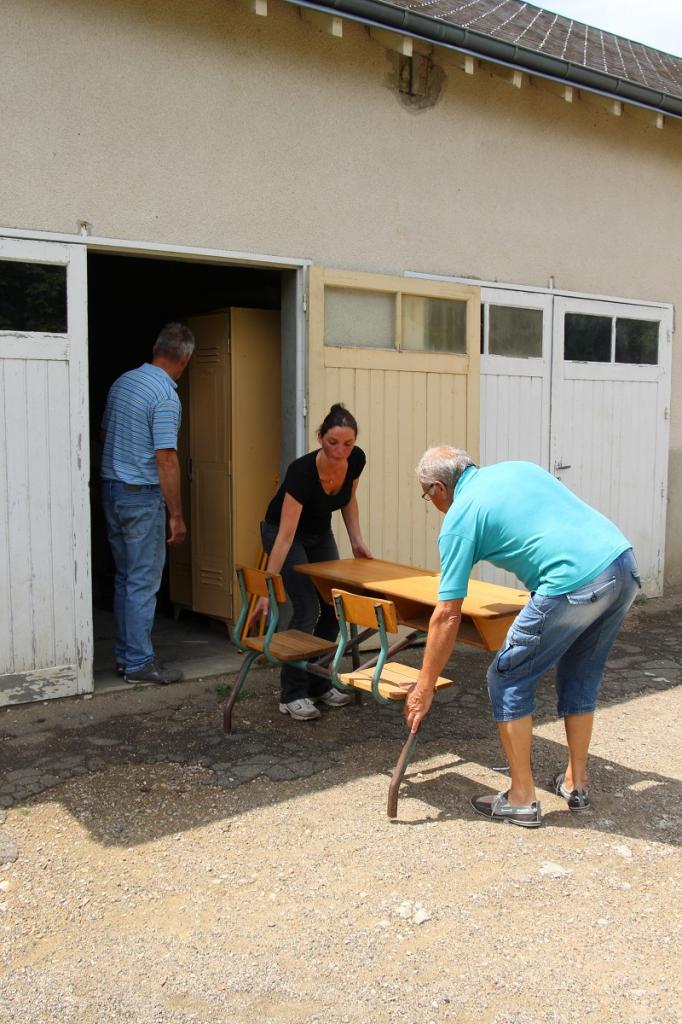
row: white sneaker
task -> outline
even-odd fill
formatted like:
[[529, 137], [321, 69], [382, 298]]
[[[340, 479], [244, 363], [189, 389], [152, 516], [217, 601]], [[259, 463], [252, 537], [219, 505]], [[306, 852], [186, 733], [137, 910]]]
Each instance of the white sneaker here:
[[327, 706], [333, 708], [337, 708], [345, 706], [352, 702], [352, 698], [350, 694], [332, 688], [324, 693], [314, 698], [315, 701], [321, 702]]
[[322, 717], [321, 713], [309, 698], [302, 698], [291, 702], [279, 704], [279, 711], [283, 714], [288, 714], [296, 720], [310, 720]]

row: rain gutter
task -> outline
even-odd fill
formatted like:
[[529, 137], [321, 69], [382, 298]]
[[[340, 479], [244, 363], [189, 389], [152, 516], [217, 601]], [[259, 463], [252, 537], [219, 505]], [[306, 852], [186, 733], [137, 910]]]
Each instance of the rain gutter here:
[[341, 17], [374, 27], [386, 29], [518, 70], [522, 70], [569, 85], [664, 113], [670, 116], [682, 118], [682, 99], [614, 75], [589, 68], [472, 30], [454, 25], [448, 22], [378, 0], [330, 0], [323, 4], [300, 0], [284, 0], [289, 3], [327, 14], [335, 13]]

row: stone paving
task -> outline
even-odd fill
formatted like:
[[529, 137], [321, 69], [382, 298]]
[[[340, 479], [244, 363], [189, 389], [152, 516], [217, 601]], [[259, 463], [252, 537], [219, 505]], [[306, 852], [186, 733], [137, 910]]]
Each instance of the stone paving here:
[[[75, 776], [98, 772], [111, 766], [169, 763], [196, 769], [205, 785], [234, 788], [261, 776], [276, 782], [312, 776], [336, 764], [352, 765], [354, 746], [374, 740], [394, 740], [398, 752], [405, 730], [399, 709], [379, 707], [366, 697], [361, 705], [323, 713], [322, 721], [298, 724], [277, 712], [277, 672], [271, 669], [254, 669], [247, 683], [246, 695], [235, 707], [233, 736], [222, 734], [220, 704], [231, 676], [198, 683], [187, 681], [168, 688], [138, 687], [129, 691], [4, 709], [0, 714], [0, 827], [4, 809], [25, 801]], [[602, 692], [602, 704], [626, 702], [639, 694], [677, 687], [682, 679], [682, 602], [659, 599], [634, 609], [612, 652]], [[456, 750], [456, 739], [489, 739], [494, 735], [485, 687], [485, 671], [490, 655], [460, 645], [446, 671], [459, 684], [440, 695], [422, 731], [421, 743], [448, 739]], [[551, 678], [541, 681], [536, 722], [553, 719], [555, 708]], [[0, 828], [0, 863], [16, 859], [16, 849]], [[421, 652], [413, 651], [407, 660], [418, 663]]]

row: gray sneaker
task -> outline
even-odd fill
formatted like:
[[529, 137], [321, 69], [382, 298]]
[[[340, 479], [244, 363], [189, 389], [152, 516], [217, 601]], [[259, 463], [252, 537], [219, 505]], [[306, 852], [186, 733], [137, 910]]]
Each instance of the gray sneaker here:
[[477, 797], [472, 797], [470, 802], [472, 807], [478, 813], [492, 820], [499, 821], [504, 821], [527, 828], [537, 828], [542, 824], [541, 806], [539, 801], [534, 801], [527, 805], [519, 806], [511, 805], [507, 798], [507, 793], [502, 792], [497, 794], [488, 794]]
[[279, 704], [279, 711], [283, 714], [288, 714], [293, 718], [297, 720], [310, 720], [322, 717], [321, 713], [309, 698], [302, 698], [291, 702]]
[[311, 699], [315, 702], [321, 702], [326, 706], [332, 708], [338, 708], [346, 706], [352, 702], [352, 698], [350, 694], [341, 691], [333, 688]]
[[158, 685], [168, 685], [176, 682], [182, 679], [182, 672], [161, 666], [158, 661], [153, 660], [135, 671], [126, 671], [124, 677], [125, 681], [129, 683], [147, 682], [154, 683]]

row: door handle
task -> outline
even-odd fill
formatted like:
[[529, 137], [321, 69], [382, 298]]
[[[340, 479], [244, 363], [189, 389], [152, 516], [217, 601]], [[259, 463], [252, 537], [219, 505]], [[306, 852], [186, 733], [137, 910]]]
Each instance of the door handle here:
[[554, 469], [555, 473], [560, 471], [565, 470], [572, 468], [570, 464], [562, 464], [560, 459], [554, 462]]

